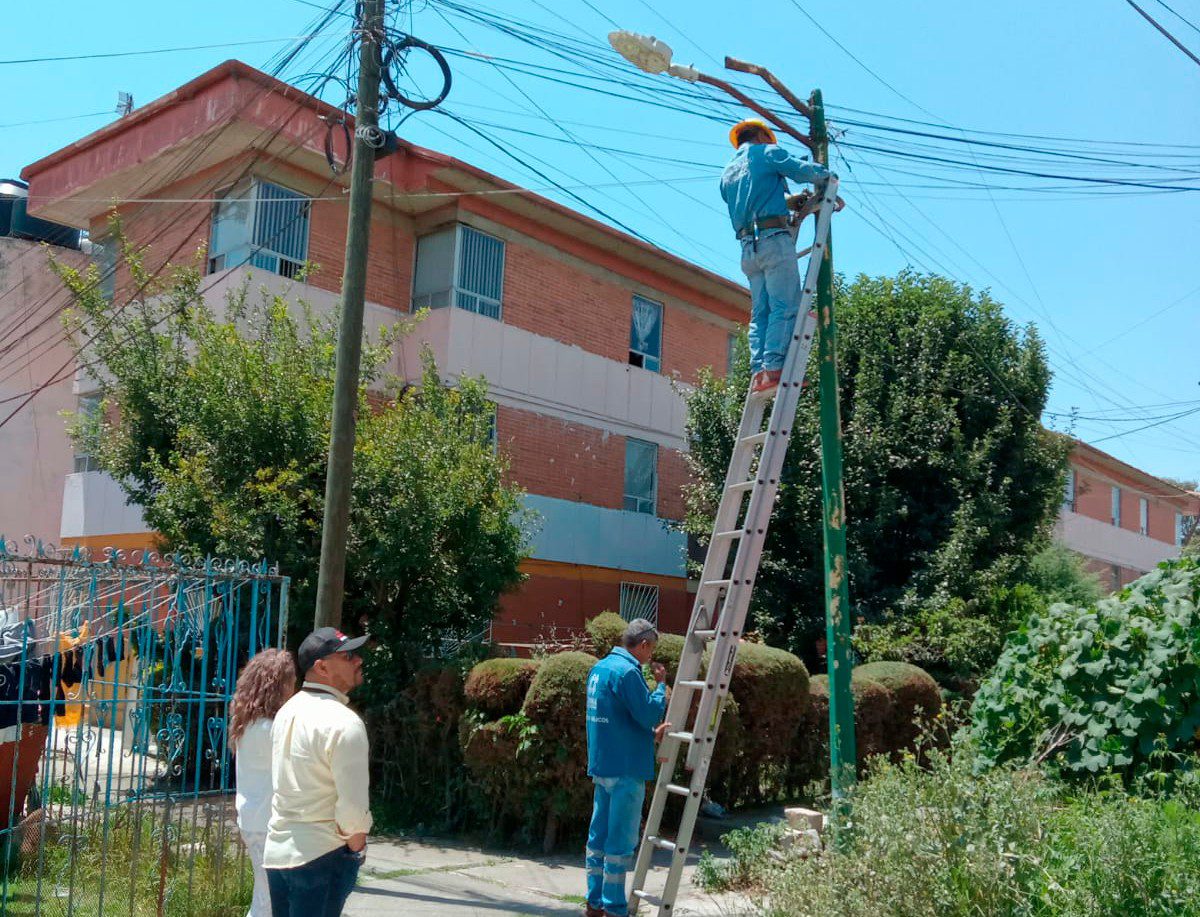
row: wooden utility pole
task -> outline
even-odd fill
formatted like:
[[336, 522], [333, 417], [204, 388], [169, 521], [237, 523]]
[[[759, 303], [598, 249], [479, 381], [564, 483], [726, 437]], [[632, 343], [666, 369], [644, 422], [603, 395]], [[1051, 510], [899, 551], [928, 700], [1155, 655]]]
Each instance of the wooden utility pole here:
[[314, 627], [328, 626], [341, 627], [358, 392], [359, 388], [372, 191], [376, 153], [383, 143], [378, 124], [378, 104], [381, 76], [384, 0], [363, 0], [359, 32], [359, 74], [349, 200], [348, 227], [343, 280], [331, 432]]

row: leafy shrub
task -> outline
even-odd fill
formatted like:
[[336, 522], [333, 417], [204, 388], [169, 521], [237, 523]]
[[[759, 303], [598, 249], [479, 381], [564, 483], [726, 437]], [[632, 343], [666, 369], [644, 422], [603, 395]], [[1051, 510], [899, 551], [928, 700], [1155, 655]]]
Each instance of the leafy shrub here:
[[981, 775], [973, 774], [971, 749], [959, 746], [952, 753], [933, 751], [927, 769], [910, 760], [896, 765], [879, 758], [870, 780], [859, 784], [852, 796], [854, 829], [844, 849], [831, 844], [821, 856], [791, 862], [766, 877], [769, 904], [760, 912], [767, 917], [980, 917], [1117, 917], [1200, 917], [1200, 860], [1193, 853], [1200, 842], [1200, 816], [1174, 800], [1132, 798], [1122, 791], [1072, 789], [1039, 774], [1001, 766]]
[[464, 686], [465, 699], [470, 706], [492, 719], [517, 713], [521, 709], [527, 691], [539, 665], [535, 660], [507, 658], [497, 658], [483, 661], [472, 668]]
[[520, 765], [518, 758], [529, 727], [522, 717], [514, 715], [498, 721], [469, 726], [464, 730], [462, 754], [464, 762], [490, 805], [490, 826], [494, 835], [504, 837], [513, 825], [526, 821], [529, 816], [529, 804], [536, 776]]
[[852, 682], [855, 678], [877, 683], [889, 691], [889, 703], [886, 716], [887, 731], [883, 738], [883, 750], [896, 754], [915, 748], [919, 739], [942, 708], [942, 698], [938, 684], [928, 673], [916, 666], [900, 662], [877, 662], [858, 667], [853, 671]]
[[549, 657], [542, 662], [529, 688], [522, 711], [529, 724], [526, 749], [518, 754], [515, 766], [527, 768], [535, 782], [531, 806], [547, 816], [544, 846], [549, 849], [555, 845], [560, 824], [569, 830], [581, 828], [586, 822], [590, 809], [591, 785], [587, 777], [587, 754], [585, 721], [587, 676], [598, 660], [593, 656], [580, 652], [566, 652]]
[[854, 634], [855, 649], [868, 661], [897, 661], [917, 665], [945, 681], [978, 678], [987, 673], [1000, 655], [1007, 635], [1032, 614], [1045, 608], [1048, 603], [1032, 585], [1019, 584], [1011, 587], [994, 587], [975, 599], [953, 598], [932, 603], [913, 612], [893, 611], [886, 614], [881, 622], [859, 625]]
[[1031, 558], [1026, 576], [1026, 581], [1043, 596], [1047, 603], [1066, 602], [1076, 605], [1087, 605], [1095, 603], [1107, 594], [1097, 575], [1088, 570], [1082, 557], [1060, 542], [1053, 541]]
[[673, 683], [677, 673], [680, 659], [686, 643], [686, 637], [674, 634], [662, 634], [653, 654], [652, 661], [661, 663], [666, 667], [668, 684]]
[[610, 611], [604, 611], [585, 622], [585, 629], [592, 644], [592, 650], [595, 656], [601, 658], [607, 655], [615, 646], [619, 645], [628, 623], [617, 614]]
[[785, 822], [769, 822], [750, 827], [735, 829], [723, 835], [720, 840], [728, 848], [730, 857], [719, 861], [708, 850], [702, 853], [696, 873], [700, 886], [709, 893], [731, 890], [760, 889], [777, 866], [771, 854], [777, 849], [788, 827]]
[[972, 706], [972, 730], [983, 763], [1046, 758], [1073, 772], [1095, 772], [1110, 768], [1131, 769], [1145, 763], [1159, 745], [1171, 751], [1191, 741], [1200, 723], [1200, 563], [1184, 559], [1164, 564], [1115, 595], [1088, 606], [1054, 605], [1045, 613], [1033, 615], [1009, 641], [992, 674], [981, 687]]
[[[737, 703], [742, 732], [730, 777], [730, 789], [734, 794], [725, 801], [730, 805], [761, 801], [776, 792], [780, 786], [779, 777], [786, 768], [793, 737], [804, 717], [808, 701], [809, 678], [807, 670], [799, 658], [786, 651], [759, 644], [745, 642], [740, 645], [736, 664], [730, 682], [730, 692]], [[717, 745], [726, 739], [723, 730]]]
[[[803, 720], [794, 738], [785, 782], [791, 794], [804, 792], [810, 783], [827, 781], [829, 770], [829, 681], [827, 675], [816, 675], [810, 681], [809, 703]], [[865, 774], [868, 761], [876, 755], [889, 753], [894, 743], [888, 738], [893, 706], [891, 692], [882, 683], [861, 677], [854, 672], [851, 681], [854, 710], [857, 763], [859, 774]]]

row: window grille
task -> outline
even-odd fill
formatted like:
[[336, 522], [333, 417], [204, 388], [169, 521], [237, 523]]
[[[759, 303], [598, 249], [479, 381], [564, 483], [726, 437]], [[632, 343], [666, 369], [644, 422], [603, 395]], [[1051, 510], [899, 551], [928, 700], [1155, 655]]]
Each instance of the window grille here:
[[298, 193], [268, 182], [256, 180], [228, 193], [216, 206], [213, 218], [209, 254], [209, 272], [213, 273], [247, 263], [264, 270], [291, 278], [299, 273], [306, 259], [311, 200]]
[[658, 622], [659, 600], [659, 586], [630, 582], [620, 582], [620, 616], [627, 621], [632, 621], [638, 618], [643, 618], [649, 621], [657, 628]]

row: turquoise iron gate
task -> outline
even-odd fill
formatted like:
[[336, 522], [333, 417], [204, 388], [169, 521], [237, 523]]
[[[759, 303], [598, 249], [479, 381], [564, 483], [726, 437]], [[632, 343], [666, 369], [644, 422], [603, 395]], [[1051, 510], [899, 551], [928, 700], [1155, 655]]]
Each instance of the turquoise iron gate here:
[[82, 550], [59, 550], [28, 539], [24, 547], [0, 541], [0, 830], [4, 853], [0, 892], [0, 915], [57, 915], [243, 914], [250, 898], [249, 872], [233, 818], [234, 775], [226, 731], [229, 703], [240, 667], [260, 648], [282, 645], [287, 623], [288, 579], [266, 565], [107, 550], [99, 559]]

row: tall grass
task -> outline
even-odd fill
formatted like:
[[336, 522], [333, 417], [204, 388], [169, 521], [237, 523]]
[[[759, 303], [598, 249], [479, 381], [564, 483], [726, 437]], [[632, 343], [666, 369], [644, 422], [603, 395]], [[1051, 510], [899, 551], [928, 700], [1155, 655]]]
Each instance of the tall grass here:
[[981, 775], [972, 773], [971, 757], [960, 748], [955, 756], [935, 751], [926, 770], [911, 762], [879, 765], [854, 795], [852, 840], [845, 848], [791, 863], [766, 874], [763, 914], [776, 917], [1054, 917], [1200, 917], [1200, 813], [1182, 801], [1159, 794], [1131, 796], [1119, 783], [1066, 786], [1036, 772], [1001, 767]]

